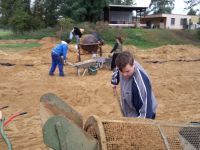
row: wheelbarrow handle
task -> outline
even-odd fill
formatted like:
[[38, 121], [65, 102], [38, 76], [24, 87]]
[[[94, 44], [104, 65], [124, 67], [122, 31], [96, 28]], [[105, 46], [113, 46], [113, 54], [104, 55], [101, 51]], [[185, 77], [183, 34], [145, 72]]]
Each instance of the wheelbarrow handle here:
[[114, 92], [114, 96], [115, 95], [118, 102], [118, 104], [120, 108], [121, 115], [124, 116], [124, 112], [123, 112], [121, 100], [116, 88], [113, 88]]
[[0, 110], [10, 107], [8, 106], [2, 106], [1, 108], [0, 106]]
[[20, 112], [22, 113], [17, 113], [11, 116], [4, 122], [4, 126], [8, 125], [12, 120], [18, 116], [23, 115], [28, 113], [26, 112]]

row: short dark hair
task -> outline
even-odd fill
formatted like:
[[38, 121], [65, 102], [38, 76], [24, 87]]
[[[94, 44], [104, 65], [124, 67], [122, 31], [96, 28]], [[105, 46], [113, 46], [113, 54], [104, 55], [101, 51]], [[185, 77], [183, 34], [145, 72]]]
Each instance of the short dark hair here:
[[64, 40], [66, 41], [65, 42], [69, 43], [68, 44], [72, 41], [68, 38]]
[[121, 72], [122, 70], [122, 69], [126, 67], [127, 64], [130, 64], [132, 66], [134, 63], [134, 58], [132, 54], [128, 51], [124, 51], [120, 53], [117, 57], [115, 61], [116, 66], [118, 67]]

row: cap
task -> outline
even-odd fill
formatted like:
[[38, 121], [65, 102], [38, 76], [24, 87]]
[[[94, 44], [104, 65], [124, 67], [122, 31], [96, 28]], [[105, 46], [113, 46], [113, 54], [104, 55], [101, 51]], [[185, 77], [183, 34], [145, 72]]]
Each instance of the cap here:
[[84, 31], [85, 30], [81, 28], [80, 30], [82, 34]]

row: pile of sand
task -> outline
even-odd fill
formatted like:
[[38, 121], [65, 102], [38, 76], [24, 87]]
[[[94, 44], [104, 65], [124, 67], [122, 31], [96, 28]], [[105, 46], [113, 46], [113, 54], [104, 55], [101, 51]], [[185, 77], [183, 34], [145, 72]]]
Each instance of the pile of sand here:
[[[40, 117], [39, 112], [39, 102], [41, 95], [48, 92], [52, 92], [56, 94], [67, 102], [83, 115], [84, 119], [86, 119], [91, 115], [97, 115], [100, 117], [116, 117], [121, 115], [119, 107], [115, 96], [110, 85], [111, 71], [107, 69], [102, 69], [98, 71], [97, 75], [86, 75], [83, 77], [77, 77], [75, 68], [66, 65], [64, 69], [66, 76], [62, 78], [58, 76], [58, 70], [56, 71], [56, 75], [52, 77], [48, 76], [48, 71], [51, 64], [51, 49], [58, 41], [53, 38], [45, 38], [37, 42], [42, 43], [42, 46], [29, 51], [11, 54], [0, 51], [0, 62], [10, 63], [14, 63], [14, 66], [10, 66], [0, 65], [0, 106], [6, 105], [10, 106], [2, 112], [7, 117], [17, 112], [27, 111], [28, 114], [17, 118], [6, 127], [6, 132], [12, 142], [14, 150], [21, 150], [26, 149], [41, 150], [46, 149], [43, 143]], [[124, 49], [128, 49], [132, 52], [147, 71], [152, 79], [153, 89], [158, 102], [157, 117], [156, 119], [163, 120], [192, 121], [199, 121], [200, 109], [199, 96], [200, 98], [200, 61], [168, 61], [171, 60], [178, 60], [183, 59], [187, 60], [198, 59], [200, 58], [200, 49], [191, 45], [182, 45], [176, 46], [172, 45], [168, 45], [158, 48], [152, 49], [148, 51], [141, 51], [133, 46], [124, 46]], [[74, 45], [70, 45], [69, 53], [67, 57], [70, 62], [74, 62], [77, 61], [77, 56], [74, 50]], [[106, 45], [103, 48], [103, 56], [107, 57], [113, 47]], [[85, 55], [81, 55], [82, 60], [91, 58], [90, 54]], [[0, 138], [0, 147], [6, 148], [4, 142]], [[152, 63], [148, 61], [166, 61], [162, 63]]]

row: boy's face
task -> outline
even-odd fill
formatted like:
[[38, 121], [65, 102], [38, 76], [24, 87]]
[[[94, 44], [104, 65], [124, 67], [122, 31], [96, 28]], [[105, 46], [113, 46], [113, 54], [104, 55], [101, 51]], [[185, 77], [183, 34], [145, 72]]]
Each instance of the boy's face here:
[[121, 73], [124, 78], [128, 80], [129, 79], [131, 78], [134, 72], [135, 67], [133, 63], [132, 67], [130, 64], [128, 64], [122, 69]]

